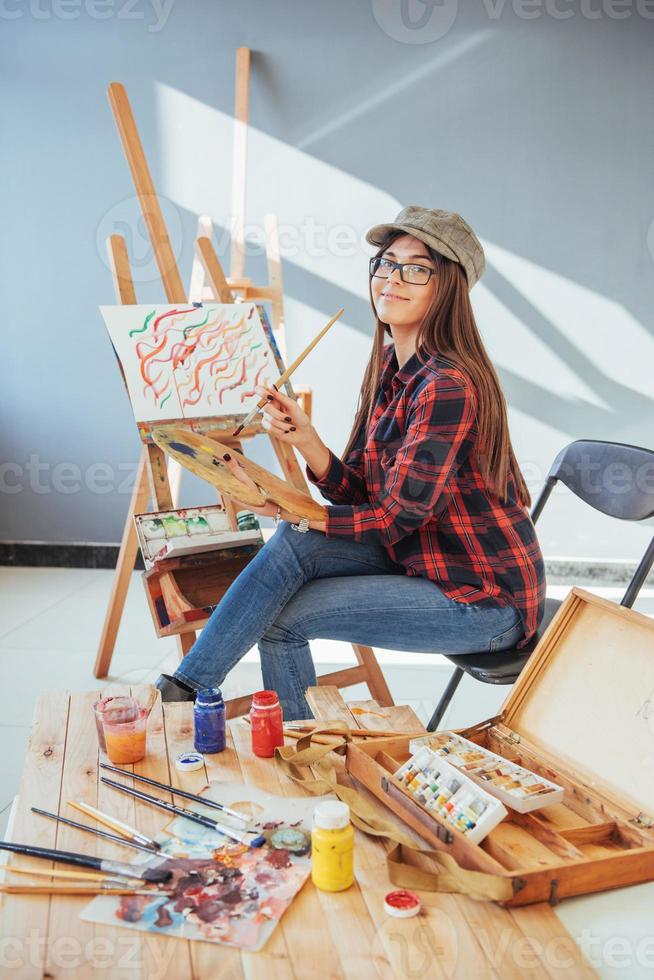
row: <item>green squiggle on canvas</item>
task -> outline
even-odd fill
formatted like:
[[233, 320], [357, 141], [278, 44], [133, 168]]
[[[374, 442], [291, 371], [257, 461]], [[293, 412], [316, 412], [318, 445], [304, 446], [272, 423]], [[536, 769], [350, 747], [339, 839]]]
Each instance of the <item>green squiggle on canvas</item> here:
[[171, 397], [172, 393], [173, 392], [169, 392], [166, 396], [161, 402], [159, 407], [162, 408], [166, 401]]
[[135, 329], [129, 332], [128, 336], [131, 337], [137, 334], [144, 332], [147, 328], [150, 322], [154, 316], [156, 311], [153, 311], [147, 315], [144, 321], [142, 328]]
[[197, 324], [193, 324], [188, 326], [184, 328], [183, 333], [183, 338], [187, 339], [188, 334], [191, 330], [199, 328], [203, 326], [207, 323], [209, 316], [209, 311], [208, 311], [203, 321]]

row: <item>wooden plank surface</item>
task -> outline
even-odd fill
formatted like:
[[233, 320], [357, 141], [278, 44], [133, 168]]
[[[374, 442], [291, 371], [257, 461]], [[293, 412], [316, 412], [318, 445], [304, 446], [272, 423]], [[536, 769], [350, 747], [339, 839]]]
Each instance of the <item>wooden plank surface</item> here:
[[427, 734], [425, 727], [410, 706], [381, 706], [376, 700], [354, 701], [345, 701], [337, 686], [320, 684], [306, 689], [305, 697], [317, 721], [330, 721], [337, 720], [344, 721], [352, 730], [357, 728], [373, 732], [390, 731], [405, 733]]
[[323, 685], [306, 688], [305, 698], [316, 720], [343, 721], [351, 728], [360, 727], [358, 720], [351, 713], [338, 688], [331, 685]]
[[[67, 692], [56, 692], [40, 698], [36, 703], [31, 734], [18, 797], [12, 839], [15, 843], [30, 843], [46, 847], [56, 847], [56, 823], [29, 812], [31, 805], [57, 813], [63, 772], [70, 698]], [[4, 956], [14, 968], [14, 973], [23, 980], [42, 979], [44, 972], [44, 953], [43, 940], [48, 934], [48, 923], [51, 898], [46, 896], [5, 896], [0, 899], [0, 928], [3, 941], [7, 943]], [[47, 862], [11, 855], [6, 863], [22, 867], [48, 867]]]
[[[68, 799], [80, 800], [97, 806], [97, 777], [98, 747], [93, 705], [100, 695], [98, 691], [91, 693], [75, 694], [71, 696], [59, 811], [63, 816], [71, 810], [65, 805]], [[91, 949], [94, 942], [96, 925], [80, 920], [79, 915], [89, 901], [88, 897], [53, 896], [50, 900], [50, 912], [48, 926], [48, 943], [46, 949], [44, 975], [57, 977], [63, 962], [57, 937], [75, 937], [70, 946], [70, 962], [78, 961], [75, 972], [76, 980], [89, 980], [95, 972], [91, 957], [84, 957], [83, 948]], [[49, 821], [56, 830], [56, 847], [63, 850], [81, 852], [91, 855], [107, 853], [96, 838], [64, 825]], [[55, 813], [57, 807], [44, 807]], [[65, 866], [57, 863], [58, 869]], [[45, 818], [35, 817], [44, 822]], [[85, 817], [80, 822], [87, 822]]]
[[[401, 980], [414, 977], [455, 978], [472, 976], [492, 980], [562, 980], [565, 975], [586, 979], [595, 975], [549, 905], [506, 910], [490, 902], [476, 902], [459, 895], [422, 893], [423, 913], [412, 920], [395, 920], [383, 913], [383, 897], [390, 888], [383, 843], [356, 831], [355, 885], [340, 894], [320, 893], [308, 880], [261, 951], [251, 954], [208, 943], [187, 941], [81, 922], [78, 914], [85, 902], [82, 898], [5, 895], [1, 900], [0, 942], [12, 941], [9, 956], [20, 968], [9, 974], [26, 978], [100, 977], [104, 980], [191, 980], [215, 977], [228, 980], [320, 980], [327, 978]], [[168, 815], [99, 783], [99, 755], [91, 706], [98, 693], [74, 694], [55, 692], [38, 701], [19, 798], [13, 839], [95, 853], [124, 860], [134, 859], [134, 852], [29, 813], [31, 804], [92, 823], [67, 807], [67, 799], [82, 799], [137, 826], [153, 837], [170, 821]], [[148, 756], [133, 768], [142, 774], [196, 793], [209, 781], [240, 781], [283, 796], [302, 796], [305, 792], [270, 760], [258, 759], [251, 754], [249, 726], [241, 719], [231, 722], [226, 751], [205, 757], [205, 769], [179, 775], [172, 762], [178, 753], [192, 748], [192, 704], [161, 705], [158, 699], [148, 722]], [[134, 688], [132, 693], [144, 700], [149, 689]], [[12, 856], [9, 862], [28, 867], [28, 860]], [[113, 687], [101, 693], [127, 693], [129, 689]], [[173, 796], [154, 790], [155, 795]]]
[[348, 701], [347, 706], [350, 712], [354, 717], [359, 727], [371, 731], [386, 731], [391, 730], [404, 733], [426, 734], [426, 728], [409, 705], [381, 706], [375, 701]]

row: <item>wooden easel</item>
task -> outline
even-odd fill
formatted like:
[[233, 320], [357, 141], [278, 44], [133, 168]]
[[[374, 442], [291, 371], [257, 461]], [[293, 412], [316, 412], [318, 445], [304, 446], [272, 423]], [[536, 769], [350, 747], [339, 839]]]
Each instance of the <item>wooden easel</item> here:
[[[157, 509], [171, 509], [175, 504], [179, 478], [178, 466], [173, 471], [175, 478], [172, 487], [163, 452], [151, 442], [143, 446], [138, 466], [135, 484], [121, 541], [117, 565], [94, 668], [94, 676], [101, 678], [108, 674], [130, 580], [138, 549], [138, 543], [132, 515], [147, 508], [149, 498], [156, 503]], [[114, 82], [109, 88], [109, 98], [162, 280], [167, 301], [171, 303], [186, 303], [187, 299], [156, 192], [126, 92], [122, 85]], [[111, 236], [107, 243], [118, 303], [137, 303], [125, 242], [120, 236]], [[287, 479], [295, 485], [306, 488], [297, 460], [289, 447], [271, 439]], [[182, 657], [191, 647], [195, 639], [195, 632], [179, 634], [178, 644]], [[220, 301], [234, 302], [221, 268], [218, 275], [221, 286], [220, 295], [231, 297]], [[232, 524], [236, 528], [235, 507], [227, 497], [223, 504]], [[241, 440], [264, 431], [258, 422], [241, 433]], [[215, 423], [224, 440], [224, 427], [229, 428], [229, 421]], [[234, 448], [242, 450], [240, 442], [234, 442]]]
[[[146, 507], [150, 496], [159, 510], [173, 507], [173, 496], [163, 452], [154, 444], [148, 443], [143, 448], [139, 462], [137, 477], [123, 534], [117, 567], [94, 670], [95, 677], [107, 676], [137, 550], [137, 541], [132, 518], [133, 514]], [[109, 97], [150, 238], [168, 302], [184, 304], [187, 300], [147, 162], [126, 93], [122, 85], [114, 83], [109, 88]], [[392, 697], [372, 649], [352, 644], [358, 666], [334, 672], [321, 678], [319, 682], [343, 687], [365, 682], [372, 695], [382, 705], [393, 705]], [[120, 236], [110, 236], [109, 246], [116, 290], [120, 303], [136, 304], [136, 298], [125, 242]], [[222, 302], [232, 302], [234, 298], [210, 239], [200, 235], [197, 245], [200, 260], [214, 296]], [[292, 448], [270, 437], [285, 478], [299, 489], [309, 490]], [[241, 441], [264, 431], [259, 422], [247, 427], [236, 441], [231, 437], [233, 419], [221, 419], [204, 427], [206, 433], [214, 429], [221, 439], [242, 452]], [[241, 697], [227, 702], [228, 718], [249, 711], [251, 697]], [[179, 633], [178, 642], [181, 655], [185, 655], [195, 642], [195, 628]], [[234, 520], [234, 508], [229, 509], [226, 502], [226, 509]]]

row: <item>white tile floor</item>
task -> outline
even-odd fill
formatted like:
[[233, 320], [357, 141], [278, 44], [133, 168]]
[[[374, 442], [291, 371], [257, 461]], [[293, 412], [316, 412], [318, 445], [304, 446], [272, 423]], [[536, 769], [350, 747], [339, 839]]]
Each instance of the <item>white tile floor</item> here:
[[[173, 671], [178, 661], [175, 639], [156, 639], [139, 574], [133, 575], [109, 676], [104, 682], [98, 682], [92, 671], [113, 575], [111, 571], [63, 569], [0, 568], [0, 758], [4, 759], [0, 776], [0, 834], [4, 834], [11, 805], [18, 788], [30, 730], [34, 701], [39, 694], [56, 689], [91, 690], [112, 682], [151, 683], [162, 670]], [[654, 975], [654, 928], [646, 909], [654, 910], [654, 884], [563, 902], [559, 915], [584, 948], [603, 978], [636, 980]], [[376, 651], [396, 702], [410, 704], [426, 722], [452, 670], [443, 657], [388, 651]], [[506, 688], [482, 685], [464, 677], [444, 722], [455, 727], [475, 722], [496, 712], [508, 692]], [[248, 692], [261, 685], [257, 651], [252, 650], [222, 686], [227, 697]], [[353, 662], [351, 647], [336, 642], [317, 641], [311, 646], [319, 674]], [[636, 608], [654, 617], [654, 588], [643, 589]], [[624, 588], [591, 584], [587, 589], [618, 602]], [[561, 599], [569, 592], [569, 585], [551, 587], [548, 594]], [[366, 687], [349, 688], [348, 697], [368, 697]]]

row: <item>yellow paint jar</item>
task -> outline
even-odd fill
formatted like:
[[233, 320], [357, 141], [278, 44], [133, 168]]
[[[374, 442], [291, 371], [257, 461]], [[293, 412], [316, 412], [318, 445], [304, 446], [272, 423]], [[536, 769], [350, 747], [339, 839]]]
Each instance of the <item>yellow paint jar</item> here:
[[354, 881], [353, 855], [354, 829], [350, 822], [349, 805], [339, 801], [326, 801], [317, 805], [314, 811], [312, 833], [312, 880], [317, 888], [324, 891], [335, 892], [349, 888]]

